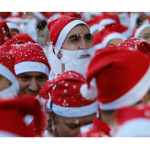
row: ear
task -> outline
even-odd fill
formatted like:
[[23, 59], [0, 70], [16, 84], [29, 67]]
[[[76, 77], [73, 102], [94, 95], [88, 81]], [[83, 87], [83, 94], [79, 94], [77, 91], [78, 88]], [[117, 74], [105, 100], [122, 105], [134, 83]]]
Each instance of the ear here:
[[57, 124], [56, 117], [57, 117], [53, 112], [49, 112], [48, 114], [52, 121], [52, 124], [56, 125]]

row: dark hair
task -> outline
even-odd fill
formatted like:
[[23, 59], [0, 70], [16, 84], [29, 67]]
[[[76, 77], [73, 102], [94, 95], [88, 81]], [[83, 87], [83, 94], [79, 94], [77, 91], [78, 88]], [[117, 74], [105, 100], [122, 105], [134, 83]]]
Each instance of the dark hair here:
[[40, 21], [37, 25], [37, 30], [40, 30], [44, 29], [47, 24], [48, 23], [44, 20]]

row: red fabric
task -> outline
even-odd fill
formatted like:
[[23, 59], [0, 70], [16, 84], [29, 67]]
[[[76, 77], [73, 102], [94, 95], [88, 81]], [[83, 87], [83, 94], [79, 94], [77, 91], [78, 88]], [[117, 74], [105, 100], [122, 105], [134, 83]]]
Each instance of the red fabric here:
[[49, 69], [50, 71], [50, 66], [46, 57], [41, 46], [39, 44], [35, 43], [24, 43], [26, 44], [15, 45], [14, 44], [9, 52], [10, 54], [15, 56], [15, 64], [17, 64], [21, 62], [27, 61], [31, 61], [38, 62], [45, 64]]
[[0, 46], [5, 43], [4, 34], [10, 39], [12, 38], [12, 36], [8, 27], [6, 23], [7, 22], [3, 20], [1, 21], [0, 22]]
[[[55, 78], [46, 82], [43, 86], [41, 90], [39, 95], [40, 97], [48, 99], [49, 97], [49, 92], [51, 95], [51, 100], [52, 100], [54, 104], [64, 107], [79, 107], [86, 106], [90, 104], [91, 104], [97, 100], [93, 99], [95, 100], [86, 100], [82, 97], [80, 93], [80, 89], [81, 85], [85, 83], [85, 78], [80, 74], [74, 71], [68, 71], [61, 74]], [[57, 85], [56, 87], [54, 86]]]
[[9, 54], [4, 52], [5, 51], [0, 50], [0, 64], [4, 66], [10, 70], [14, 75], [15, 76], [16, 76], [14, 68], [15, 63], [15, 59], [14, 56], [13, 56]]
[[11, 12], [0, 12], [0, 16], [4, 19], [5, 19], [11, 15]]
[[[47, 25], [48, 28], [50, 33], [49, 35], [50, 37], [50, 41], [51, 41], [53, 46], [55, 47], [55, 45], [59, 36], [60, 33], [65, 26], [69, 23], [75, 20], [80, 20], [77, 18], [68, 16], [64, 15], [60, 17], [49, 22]], [[53, 51], [55, 54], [54, 50], [53, 48]]]
[[130, 49], [126, 48], [120, 48], [116, 46], [107, 46], [106, 48], [100, 49], [96, 51], [94, 56], [91, 60], [88, 66], [86, 75], [87, 83], [89, 84], [92, 79], [96, 77], [96, 81], [98, 92], [98, 94], [97, 99], [102, 103], [108, 103], [122, 96], [134, 87], [142, 78], [147, 71], [149, 67], [150, 63], [149, 57], [146, 55], [138, 51], [131, 51]]
[[27, 33], [21, 33], [23, 34], [18, 34], [13, 36], [13, 40], [15, 37], [17, 40], [21, 40], [25, 42], [26, 43], [30, 42], [34, 43], [38, 43], [30, 37]]
[[[32, 97], [17, 97], [19, 98], [4, 100], [0, 100], [0, 123], [0, 130], [3, 131], [9, 132], [24, 137], [32, 137], [36, 135], [37, 136], [42, 136], [43, 133], [41, 127], [40, 129], [40, 125], [43, 121], [43, 114], [41, 110], [42, 107], [37, 99], [35, 99]], [[23, 119], [26, 115], [33, 115], [35, 119], [34, 126], [37, 130], [36, 129], [36, 134], [33, 133], [33, 128], [29, 126], [25, 123]]]
[[72, 17], [76, 17], [77, 18], [82, 19], [82, 17], [79, 13], [73, 12], [64, 12], [64, 15]]
[[123, 107], [118, 109], [115, 113], [116, 118], [119, 125], [120, 125], [126, 122], [127, 121], [131, 121], [133, 120], [134, 122], [134, 119], [139, 119], [137, 118], [142, 119], [140, 118], [146, 119], [150, 119], [150, 105], [148, 104], [144, 105], [143, 105], [136, 107]]
[[126, 40], [125, 40], [118, 45], [118, 47], [126, 47], [135, 49], [149, 56], [150, 58], [150, 43], [144, 40], [137, 38], [130, 38]]
[[77, 137], [107, 137], [105, 136], [110, 137], [110, 128], [108, 124], [97, 118], [94, 119], [92, 130], [91, 128], [88, 132], [84, 133], [80, 133]]

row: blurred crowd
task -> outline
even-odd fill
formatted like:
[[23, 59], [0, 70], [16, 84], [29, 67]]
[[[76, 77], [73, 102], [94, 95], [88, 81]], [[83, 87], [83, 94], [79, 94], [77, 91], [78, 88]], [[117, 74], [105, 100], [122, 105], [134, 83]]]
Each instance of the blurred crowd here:
[[150, 123], [150, 12], [0, 12], [0, 123], [0, 137], [150, 137], [150, 131], [149, 127]]

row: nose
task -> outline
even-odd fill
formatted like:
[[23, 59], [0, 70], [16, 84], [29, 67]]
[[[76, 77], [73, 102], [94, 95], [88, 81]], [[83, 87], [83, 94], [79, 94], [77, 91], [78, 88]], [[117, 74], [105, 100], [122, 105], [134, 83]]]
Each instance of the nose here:
[[81, 50], [82, 49], [88, 49], [88, 45], [86, 41], [83, 39], [82, 38], [79, 49]]
[[39, 90], [38, 84], [36, 80], [37, 79], [32, 79], [30, 83], [29, 88], [33, 93], [37, 93]]

